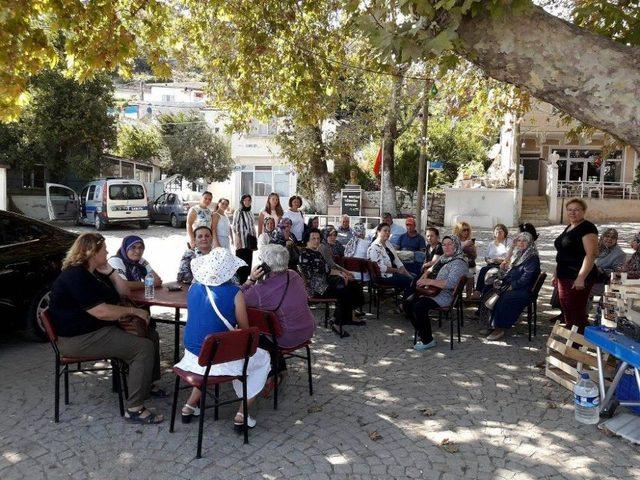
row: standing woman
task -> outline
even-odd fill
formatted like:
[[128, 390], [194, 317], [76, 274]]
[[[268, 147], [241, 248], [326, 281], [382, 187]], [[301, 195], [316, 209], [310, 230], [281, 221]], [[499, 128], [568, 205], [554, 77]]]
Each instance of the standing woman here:
[[263, 232], [265, 219], [269, 217], [274, 218], [275, 225], [277, 226], [280, 220], [283, 216], [284, 212], [280, 203], [280, 198], [278, 194], [274, 192], [269, 194], [264, 210], [259, 214], [258, 221], [258, 235], [261, 235]]
[[225, 213], [229, 205], [229, 201], [225, 198], [221, 198], [217, 204], [217, 208], [212, 217], [211, 228], [212, 232], [213, 248], [221, 247], [230, 249], [230, 240], [231, 230], [230, 223]]
[[288, 203], [290, 208], [284, 213], [284, 218], [288, 218], [291, 220], [292, 224], [291, 232], [294, 234], [295, 238], [299, 241], [303, 238], [305, 223], [304, 222], [304, 217], [303, 213], [299, 210], [302, 205], [302, 197], [295, 195], [290, 198]]
[[640, 278], [640, 232], [636, 233], [630, 242], [630, 245], [634, 252], [627, 262], [622, 266], [621, 271], [629, 273], [629, 278]]
[[573, 198], [566, 204], [566, 212], [570, 223], [556, 239], [554, 245], [557, 251], [556, 260], [557, 264], [552, 282], [558, 289], [559, 298], [566, 325], [569, 329], [575, 324], [578, 328], [578, 332], [582, 334], [588, 323], [587, 303], [591, 289], [597, 276], [597, 269], [594, 264], [598, 251], [598, 231], [595, 225], [584, 218], [587, 206], [583, 199]]
[[195, 236], [194, 232], [197, 227], [204, 226], [211, 228], [212, 216], [212, 211], [209, 209], [212, 202], [212, 194], [206, 190], [202, 195], [201, 199], [198, 205], [191, 207], [187, 215], [186, 226], [188, 239], [187, 239], [189, 248], [195, 248]]
[[236, 249], [236, 255], [247, 263], [247, 267], [240, 267], [238, 270], [238, 277], [241, 285], [245, 282], [251, 270], [252, 262], [253, 252], [257, 247], [257, 240], [255, 234], [254, 216], [251, 210], [252, 197], [248, 193], [241, 196], [241, 206], [234, 212], [232, 225], [234, 234], [234, 242]]

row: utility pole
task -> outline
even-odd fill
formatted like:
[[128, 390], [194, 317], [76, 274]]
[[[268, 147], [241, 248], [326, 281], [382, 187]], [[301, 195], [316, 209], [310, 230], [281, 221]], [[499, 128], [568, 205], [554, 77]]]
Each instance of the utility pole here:
[[425, 80], [423, 96], [422, 119], [422, 128], [420, 142], [419, 169], [418, 176], [417, 206], [416, 227], [418, 232], [422, 233], [422, 214], [423, 199], [426, 194], [425, 189], [426, 169], [428, 122], [428, 114], [430, 90], [430, 81], [426, 78]]

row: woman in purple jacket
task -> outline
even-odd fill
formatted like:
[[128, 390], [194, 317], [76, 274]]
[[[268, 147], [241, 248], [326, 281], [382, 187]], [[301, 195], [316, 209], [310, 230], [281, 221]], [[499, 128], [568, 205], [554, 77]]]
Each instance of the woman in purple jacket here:
[[[259, 253], [260, 261], [269, 266], [270, 272], [266, 274], [260, 266], [254, 268], [245, 283], [241, 288], [245, 298], [246, 307], [273, 311], [278, 319], [282, 329], [282, 335], [277, 338], [278, 346], [286, 348], [294, 347], [308, 340], [313, 336], [315, 328], [315, 320], [307, 302], [308, 297], [304, 282], [298, 273], [288, 269], [289, 253], [285, 247], [277, 244], [271, 244], [263, 246]], [[277, 371], [270, 374], [279, 373], [286, 368], [283, 358], [272, 359], [272, 365], [277, 365]], [[261, 335], [261, 347], [268, 349], [269, 340]]]

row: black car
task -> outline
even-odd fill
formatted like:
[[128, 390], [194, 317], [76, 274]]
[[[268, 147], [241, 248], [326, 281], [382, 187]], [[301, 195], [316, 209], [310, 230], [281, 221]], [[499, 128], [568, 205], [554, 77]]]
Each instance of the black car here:
[[62, 261], [77, 235], [35, 219], [7, 211], [0, 211], [0, 317], [3, 329], [9, 327], [27, 329], [35, 339], [45, 339], [46, 335], [42, 327], [39, 313], [48, 306], [50, 288], [52, 283], [60, 272]]

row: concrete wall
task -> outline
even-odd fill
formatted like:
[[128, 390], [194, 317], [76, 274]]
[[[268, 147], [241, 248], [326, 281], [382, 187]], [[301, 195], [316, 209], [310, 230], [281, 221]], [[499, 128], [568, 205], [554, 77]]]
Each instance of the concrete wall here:
[[448, 188], [444, 190], [446, 198], [445, 203], [444, 226], [454, 226], [457, 221], [466, 220], [474, 227], [492, 228], [496, 223], [502, 223], [509, 227], [515, 226], [517, 218], [517, 197], [515, 189], [490, 189], [484, 188], [466, 189]]
[[[608, 199], [582, 198], [587, 203], [588, 207], [586, 214], [586, 218], [595, 223], [606, 223], [627, 221], [628, 222], [640, 222], [640, 200], [632, 199]], [[559, 223], [566, 223], [566, 214], [563, 209], [569, 199], [558, 199], [556, 218]]]

